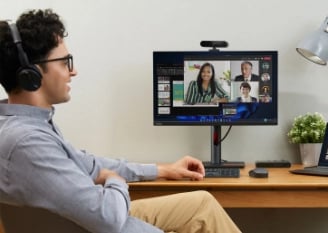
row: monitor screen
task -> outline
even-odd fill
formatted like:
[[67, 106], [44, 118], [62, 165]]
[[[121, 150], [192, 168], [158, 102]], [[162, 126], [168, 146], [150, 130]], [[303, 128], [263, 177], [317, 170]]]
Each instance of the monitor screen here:
[[278, 55], [277, 51], [225, 51], [212, 50], [208, 51], [153, 51], [153, 107], [154, 125], [268, 125], [276, 125], [278, 116], [277, 100], [278, 92]]

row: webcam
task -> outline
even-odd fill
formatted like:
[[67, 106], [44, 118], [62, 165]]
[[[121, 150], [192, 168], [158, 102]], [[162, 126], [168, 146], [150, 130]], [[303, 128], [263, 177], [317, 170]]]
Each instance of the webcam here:
[[219, 46], [219, 48], [228, 47], [228, 42], [226, 41], [201, 41], [200, 44], [203, 47], [210, 47], [214, 49], [212, 50], [216, 50]]

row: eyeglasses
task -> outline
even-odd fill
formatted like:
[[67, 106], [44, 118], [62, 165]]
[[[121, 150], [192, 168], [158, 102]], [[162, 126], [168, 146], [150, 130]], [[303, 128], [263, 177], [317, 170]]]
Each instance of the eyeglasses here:
[[67, 55], [67, 56], [59, 58], [51, 59], [47, 60], [43, 60], [32, 62], [35, 64], [39, 64], [51, 62], [58, 61], [63, 61], [61, 60], [65, 61], [66, 59], [66, 64], [70, 73], [71, 72], [73, 71], [73, 56], [70, 54]]

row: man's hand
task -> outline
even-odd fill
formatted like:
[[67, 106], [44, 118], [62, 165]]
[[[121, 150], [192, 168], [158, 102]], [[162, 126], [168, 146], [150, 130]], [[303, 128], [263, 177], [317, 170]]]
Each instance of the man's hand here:
[[110, 178], [116, 178], [120, 179], [124, 182], [126, 182], [126, 180], [115, 172], [111, 170], [107, 169], [101, 169], [98, 175], [98, 176], [95, 181], [95, 184], [99, 184], [104, 185], [107, 179]]
[[189, 178], [192, 180], [201, 180], [203, 179], [205, 174], [205, 170], [203, 165], [201, 161], [192, 157], [188, 156], [186, 156], [172, 164], [162, 164], [158, 165], [158, 178], [175, 179]]

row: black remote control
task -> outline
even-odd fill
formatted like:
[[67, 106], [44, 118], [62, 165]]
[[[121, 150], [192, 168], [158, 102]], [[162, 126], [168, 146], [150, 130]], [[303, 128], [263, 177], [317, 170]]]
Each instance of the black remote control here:
[[255, 162], [256, 167], [269, 168], [287, 168], [291, 167], [291, 163], [287, 160], [259, 160]]

